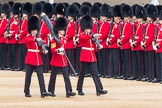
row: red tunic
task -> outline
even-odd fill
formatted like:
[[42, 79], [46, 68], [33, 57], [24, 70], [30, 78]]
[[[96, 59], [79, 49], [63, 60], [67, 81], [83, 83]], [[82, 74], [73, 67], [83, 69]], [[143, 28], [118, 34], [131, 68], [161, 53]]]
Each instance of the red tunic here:
[[115, 23], [114, 25], [113, 23], [112, 33], [110, 37], [112, 39], [110, 41], [111, 45], [110, 43], [109, 48], [119, 48], [117, 44], [117, 40], [120, 36], [120, 32], [119, 27], [120, 24], [119, 23]]
[[121, 46], [122, 44], [121, 49], [130, 49], [130, 44], [129, 39], [132, 38], [132, 26], [130, 22], [125, 22], [127, 23], [123, 23], [122, 30], [123, 30], [122, 33]]
[[27, 25], [28, 21], [29, 20], [23, 19], [21, 25], [21, 31], [19, 37], [20, 37], [19, 44], [25, 44], [25, 38], [28, 33], [28, 23]]
[[7, 39], [7, 43], [10, 44], [17, 44], [17, 40], [15, 38], [15, 34], [19, 33], [18, 32], [18, 20], [14, 19], [15, 20], [11, 20], [10, 27], [10, 32], [9, 30], [10, 36], [11, 37]]
[[95, 54], [96, 46], [94, 42], [92, 42], [91, 37], [90, 35], [83, 33], [81, 35], [80, 33], [79, 40], [80, 42], [82, 47], [80, 57], [80, 61], [85, 62], [96, 62], [97, 61], [96, 58]]
[[74, 49], [75, 47], [73, 40], [73, 39], [76, 34], [76, 26], [75, 22], [69, 22], [67, 26], [66, 32], [67, 44], [65, 45], [66, 49]]
[[51, 41], [51, 46], [52, 58], [50, 64], [53, 66], [60, 67], [64, 67], [68, 66], [67, 60], [65, 56], [66, 55], [61, 55], [57, 53], [57, 49], [61, 47], [65, 48], [66, 40], [65, 38], [60, 38], [60, 41], [61, 45], [58, 45], [54, 39]]
[[35, 66], [39, 66], [43, 64], [41, 56], [41, 47], [38, 47], [37, 42], [35, 42], [34, 36], [33, 36], [30, 34], [26, 36], [25, 40], [27, 49], [28, 49], [25, 61], [25, 64], [27, 64]]
[[2, 19], [4, 20], [0, 20], [0, 43], [6, 43], [6, 39], [4, 38], [4, 34], [7, 28], [8, 22], [8, 20], [6, 19]]
[[42, 21], [40, 31], [40, 35], [43, 41], [44, 41], [43, 44], [48, 44], [48, 35], [50, 32], [47, 26], [44, 21]]
[[155, 53], [161, 53], [162, 51], [162, 26], [160, 25], [158, 25], [158, 33], [157, 40], [156, 40], [159, 45], [158, 44], [159, 49], [155, 51], [157, 52]]
[[141, 45], [142, 44], [140, 44], [143, 39], [143, 24], [137, 24], [136, 27], [136, 29], [134, 41], [136, 41], [135, 47], [132, 47], [132, 50], [138, 51], [142, 50]]

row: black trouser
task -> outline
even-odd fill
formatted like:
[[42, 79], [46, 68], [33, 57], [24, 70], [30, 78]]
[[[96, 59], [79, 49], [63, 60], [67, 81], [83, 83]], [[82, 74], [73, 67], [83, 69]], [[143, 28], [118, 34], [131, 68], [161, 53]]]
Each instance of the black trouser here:
[[109, 72], [111, 76], [119, 76], [120, 66], [120, 59], [119, 50], [121, 49], [115, 48], [114, 49], [112, 48], [110, 49], [109, 50], [109, 64], [108, 62], [109, 66], [108, 65], [109, 68]]
[[8, 47], [8, 64], [11, 69], [16, 69], [16, 65], [17, 59], [16, 61], [17, 48], [17, 44], [9, 44]]
[[160, 53], [160, 70], [158, 75], [160, 76], [159, 79], [160, 77], [160, 81], [162, 81], [162, 53]]
[[23, 69], [21, 70], [25, 69], [25, 59], [26, 57], [27, 49], [25, 44], [19, 44], [18, 47], [18, 68]]
[[49, 56], [50, 55], [46, 54], [41, 53], [41, 55], [43, 63], [43, 71], [46, 72], [49, 70]]
[[4, 68], [5, 66], [5, 58], [6, 52], [5, 47], [6, 49], [6, 44], [5, 43], [1, 43], [0, 46], [0, 68]]
[[69, 76], [68, 72], [68, 68], [66, 67], [57, 67], [53, 66], [51, 67], [52, 71], [50, 77], [48, 88], [48, 92], [54, 93], [55, 91], [55, 86], [57, 73], [61, 71], [63, 75], [65, 84], [66, 92], [67, 94], [70, 90], [71, 93], [72, 89], [72, 88]]
[[75, 63], [75, 69], [76, 73], [79, 73], [80, 71], [80, 57], [81, 47], [77, 47], [75, 50], [75, 58], [76, 56]]
[[161, 80], [161, 76], [162, 66], [161, 68], [162, 64], [162, 60], [161, 56], [162, 58], [162, 53], [155, 53], [155, 57], [156, 67], [156, 75], [155, 76], [158, 81]]
[[155, 63], [154, 60], [155, 62], [154, 57], [154, 51], [145, 51], [144, 54], [145, 70], [145, 77], [148, 78], [150, 79], [148, 80], [152, 80], [153, 74], [155, 70], [154, 67]]
[[[66, 52], [67, 56], [71, 63], [74, 68], [74, 66], [75, 62], [74, 64], [75, 59], [74, 54], [74, 49], [66, 49]], [[69, 74], [73, 74], [73, 72], [69, 64], [68, 66], [68, 70]]]
[[130, 49], [122, 49], [121, 52], [121, 65], [122, 73], [124, 77], [128, 78], [129, 75], [130, 77], [131, 69], [131, 58]]
[[103, 76], [108, 76], [109, 75], [108, 68], [108, 49], [106, 48], [102, 49], [98, 52], [98, 59], [99, 73]]
[[88, 69], [92, 76], [94, 83], [95, 83], [96, 91], [103, 89], [103, 88], [102, 84], [98, 75], [97, 64], [96, 62], [81, 62], [81, 71], [79, 73], [79, 78], [77, 84], [77, 89], [78, 91], [82, 91], [83, 84], [84, 80], [85, 71], [88, 67]]
[[142, 58], [143, 54], [143, 51], [132, 51], [132, 69], [133, 77], [141, 79], [142, 78], [143, 68], [144, 68], [143, 65], [143, 56]]
[[40, 66], [26, 65], [26, 69], [25, 82], [24, 93], [25, 93], [29, 94], [30, 92], [31, 77], [34, 69], [35, 70], [36, 70], [37, 75], [39, 83], [40, 89], [40, 93], [43, 94], [41, 93], [46, 92], [44, 80], [43, 72], [43, 68], [44, 67]]

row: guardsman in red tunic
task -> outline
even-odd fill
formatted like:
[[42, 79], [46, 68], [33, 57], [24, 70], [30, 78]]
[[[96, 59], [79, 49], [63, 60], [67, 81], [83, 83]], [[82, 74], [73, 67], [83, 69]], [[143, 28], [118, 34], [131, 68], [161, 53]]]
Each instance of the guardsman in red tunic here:
[[[84, 16], [89, 14], [89, 7], [84, 5], [83, 4], [80, 8], [79, 13], [80, 17], [79, 18], [76, 22], [76, 28], [77, 26], [76, 31], [76, 35], [73, 40], [74, 44], [76, 48], [74, 49], [76, 50], [75, 53], [76, 58], [75, 67], [76, 73], [79, 73], [80, 71], [80, 66], [81, 68], [80, 63], [80, 59], [81, 45], [78, 39], [79, 35], [84, 32], [81, 30], [80, 23], [80, 19]], [[86, 75], [86, 77], [90, 76], [90, 72], [89, 74], [87, 69], [86, 71], [85, 77]]]
[[[43, 44], [47, 45], [46, 46], [47, 49], [49, 46], [49, 41], [48, 36], [50, 33], [48, 28], [44, 21], [42, 19], [41, 24], [40, 31], [40, 35], [43, 41]], [[43, 64], [43, 69], [44, 73], [47, 73], [49, 69], [49, 60], [50, 62], [49, 58], [51, 58], [49, 56], [51, 55], [42, 53], [41, 56], [42, 56]], [[47, 18], [51, 18], [53, 10], [53, 6], [49, 3], [46, 3], [43, 8], [42, 11], [43, 12], [49, 17]]]
[[7, 55], [6, 52], [5, 47], [6, 49], [6, 40], [4, 36], [4, 34], [6, 30], [9, 25], [8, 24], [7, 16], [11, 15], [10, 14], [11, 9], [9, 4], [7, 3], [3, 3], [5, 4], [2, 4], [1, 9], [0, 8], [1, 12], [0, 29], [0, 70], [4, 70], [5, 68], [5, 55]]
[[[34, 70], [36, 70], [37, 75], [39, 83], [41, 96], [43, 98], [48, 95], [45, 88], [44, 78], [43, 73], [43, 68], [42, 66], [43, 64], [41, 56], [41, 48], [42, 47], [38, 46], [38, 42], [41, 41], [42, 41], [42, 39], [37, 37], [38, 33], [38, 32], [40, 29], [40, 22], [39, 18], [38, 18], [35, 16], [31, 16], [28, 21], [28, 32], [31, 34], [28, 34], [25, 38], [26, 45], [27, 49], [27, 52], [25, 61], [26, 67], [25, 84], [24, 89], [25, 97], [31, 97], [30, 90], [31, 77]], [[44, 53], [48, 53], [48, 50], [45, 50]]]
[[155, 63], [154, 58], [155, 60], [154, 55], [155, 57], [154, 53], [155, 54], [153, 50], [152, 43], [153, 39], [154, 41], [155, 31], [155, 24], [153, 22], [156, 20], [157, 16], [157, 12], [158, 14], [156, 7], [153, 5], [148, 5], [146, 10], [147, 14], [147, 21], [145, 29], [146, 28], [145, 32], [146, 31], [144, 38], [143, 36], [143, 41], [141, 42], [141, 46], [144, 50], [145, 52], [144, 51], [144, 56], [145, 72], [145, 77], [147, 78], [141, 80], [148, 80], [146, 81], [151, 82], [153, 77], [153, 74], [155, 70], [154, 69], [154, 61]]
[[130, 76], [131, 70], [131, 61], [130, 46], [129, 40], [132, 36], [132, 26], [130, 22], [130, 20], [132, 16], [132, 10], [130, 6], [128, 5], [123, 5], [121, 9], [122, 15], [124, 19], [123, 20], [122, 29], [122, 33], [120, 33], [120, 37], [117, 41], [117, 43], [121, 50], [121, 63], [122, 73], [124, 77], [122, 78], [125, 80]]
[[[93, 80], [95, 84], [96, 90], [96, 95], [98, 96], [102, 94], [106, 94], [108, 92], [105, 90], [103, 90], [103, 88], [102, 84], [98, 75], [97, 62], [95, 54], [95, 42], [92, 41], [92, 38], [91, 30], [93, 27], [93, 22], [90, 16], [85, 16], [81, 19], [80, 24], [82, 31], [84, 31], [83, 33], [79, 35], [79, 42], [80, 42], [82, 46], [80, 58], [81, 64], [81, 71], [79, 73], [79, 77], [77, 85], [78, 95], [84, 95], [83, 89], [81, 88], [83, 88], [83, 84], [85, 72], [86, 68], [91, 73]], [[93, 34], [93, 38], [95, 38], [97, 38], [99, 36], [97, 35], [96, 34], [97, 37], [94, 36]], [[100, 48], [102, 48], [102, 45], [97, 46]]]
[[143, 52], [140, 44], [143, 39], [143, 34], [144, 36], [143, 30], [145, 29], [144, 26], [144, 20], [146, 20], [146, 14], [145, 9], [141, 6], [137, 6], [135, 10], [136, 20], [137, 18], [137, 23], [135, 22], [132, 23], [132, 27], [135, 27], [131, 29], [133, 29], [133, 34], [131, 39], [130, 40], [131, 47], [132, 53], [132, 77], [128, 78], [131, 80], [136, 80], [141, 81], [143, 72]]
[[121, 6], [119, 5], [117, 5], [113, 7], [112, 11], [113, 13], [112, 12], [114, 19], [114, 24], [112, 21], [110, 24], [110, 31], [109, 35], [107, 39], [107, 43], [109, 50], [109, 61], [108, 65], [109, 63], [108, 69], [109, 67], [109, 73], [112, 75], [110, 76], [115, 78], [113, 79], [115, 79], [121, 75], [119, 75], [120, 73], [120, 50], [117, 44], [117, 40], [120, 36], [120, 27], [119, 29], [121, 18], [121, 14], [120, 10]]
[[[73, 40], [76, 35], [76, 26], [79, 26], [77, 25], [76, 25], [76, 21], [79, 14], [79, 8], [75, 5], [73, 4], [69, 6], [66, 12], [66, 16], [68, 17], [68, 23], [66, 31], [66, 35], [67, 41], [66, 46], [65, 44], [67, 56], [71, 62], [74, 67], [75, 61], [75, 56], [74, 52], [75, 50], [75, 46]], [[69, 65], [68, 67], [68, 71], [70, 75], [73, 75], [73, 73]]]
[[153, 46], [153, 48], [156, 52], [156, 56], [158, 56], [158, 59], [157, 58], [156, 61], [157, 62], [157, 59], [158, 61], [158, 63], [156, 63], [156, 68], [157, 69], [158, 69], [156, 72], [156, 76], [157, 74], [156, 78], [157, 79], [153, 81], [156, 82], [160, 82], [161, 85], [162, 83], [162, 11], [160, 11], [159, 18], [159, 25], [157, 27], [157, 31], [158, 29], [157, 33], [158, 31], [156, 39], [155, 38], [155, 42], [154, 40], [152, 44]]
[[111, 17], [111, 7], [107, 4], [103, 4], [101, 8], [100, 20], [99, 27], [99, 34], [101, 34], [101, 35], [98, 39], [100, 42], [102, 46], [103, 44], [103, 49], [101, 49], [98, 53], [98, 57], [99, 63], [98, 61], [99, 65], [98, 63], [99, 67], [99, 73], [100, 73], [102, 77], [107, 77], [109, 76], [108, 67], [108, 46], [106, 44], [106, 40], [109, 34], [110, 29], [110, 25], [109, 20]]
[[[98, 34], [100, 36], [102, 35], [98, 33], [99, 31], [99, 26], [100, 20], [99, 22], [100, 16], [100, 8], [98, 6], [94, 5], [90, 8], [90, 13], [89, 14], [93, 21], [93, 29], [92, 30], [93, 34]], [[99, 50], [97, 50], [95, 51], [97, 59], [100, 57], [98, 55], [99, 51]], [[98, 62], [97, 60], [97, 64], [100, 64]], [[98, 74], [99, 74], [99, 73], [98, 72]]]
[[68, 70], [68, 64], [67, 59], [65, 55], [66, 48], [65, 45], [67, 40], [66, 39], [64, 36], [65, 36], [66, 26], [67, 28], [67, 22], [65, 18], [57, 18], [54, 25], [54, 30], [58, 36], [60, 41], [60, 44], [58, 44], [53, 38], [49, 39], [51, 40], [51, 46], [52, 58], [50, 63], [51, 65], [51, 70], [52, 70], [50, 78], [48, 87], [48, 91], [50, 95], [50, 96], [55, 97], [55, 86], [57, 73], [61, 71], [63, 75], [65, 84], [66, 93], [66, 97], [74, 96], [77, 94], [74, 92], [72, 92], [72, 89], [70, 80]]
[[21, 13], [22, 5], [19, 3], [15, 3], [12, 8], [13, 17], [13, 21], [12, 19], [10, 25], [10, 30], [8, 35], [7, 33], [7, 38], [6, 36], [8, 47], [8, 63], [11, 70], [12, 71], [14, 71], [16, 68], [16, 64], [17, 60], [16, 58], [17, 52], [16, 48], [17, 50], [17, 42], [16, 37], [15, 39], [17, 32], [18, 34], [18, 27], [19, 23], [18, 21], [19, 13]]
[[20, 23], [18, 29], [19, 29], [18, 32], [15, 37], [18, 42], [18, 67], [17, 71], [21, 71], [24, 70], [25, 72], [25, 59], [27, 51], [27, 49], [25, 43], [25, 38], [28, 33], [27, 25], [28, 19], [28, 18], [31, 14], [32, 8], [32, 4], [28, 2], [29, 3], [25, 3], [22, 9], [22, 18], [19, 23]]

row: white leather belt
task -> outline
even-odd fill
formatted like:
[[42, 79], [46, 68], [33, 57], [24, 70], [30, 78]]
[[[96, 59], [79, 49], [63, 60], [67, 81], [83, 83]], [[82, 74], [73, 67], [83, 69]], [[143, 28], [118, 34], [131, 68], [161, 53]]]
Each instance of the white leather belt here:
[[82, 47], [82, 49], [87, 50], [94, 50], [94, 48]]
[[40, 50], [32, 49], [28, 49], [29, 52], [40, 52]]

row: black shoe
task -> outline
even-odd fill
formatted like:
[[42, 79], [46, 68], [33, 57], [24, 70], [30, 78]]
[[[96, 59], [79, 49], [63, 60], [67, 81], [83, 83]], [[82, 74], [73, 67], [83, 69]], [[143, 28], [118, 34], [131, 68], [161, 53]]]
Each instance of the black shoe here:
[[123, 76], [118, 76], [117, 79], [123, 79]]
[[99, 96], [102, 94], [107, 94], [109, 92], [106, 90], [101, 90], [97, 91], [96, 95]]
[[15, 71], [14, 67], [13, 69], [12, 67], [11, 71]]
[[111, 76], [107, 75], [106, 74], [105, 78], [111, 78]]
[[162, 81], [159, 83], [162, 84]]
[[78, 91], [78, 95], [84, 96], [86, 94], [82, 91]]
[[138, 78], [134, 77], [129, 77], [128, 80], [136, 80]]
[[147, 82], [152, 82], [152, 80], [150, 79], [148, 79]]
[[1, 66], [0, 70], [4, 70], [6, 68], [2, 67]]
[[23, 69], [17, 68], [19, 69], [15, 69], [15, 71], [23, 71]]
[[127, 80], [127, 77], [123, 77], [123, 80]]
[[48, 94], [47, 92], [44, 92], [41, 94], [41, 98], [43, 98], [49, 95]]
[[136, 81], [141, 81], [141, 78], [137, 78]]
[[75, 96], [77, 94], [74, 92], [68, 92], [66, 95], [66, 97]]
[[5, 68], [5, 70], [11, 70], [11, 68]]
[[32, 97], [32, 95], [27, 93], [25, 93], [25, 97]]
[[146, 78], [142, 78], [142, 80], [143, 82], [149, 80]]
[[91, 76], [90, 72], [89, 74], [85, 74], [85, 77], [90, 77]]
[[152, 83], [157, 83], [161, 81], [156, 79], [156, 77], [153, 81], [152, 79]]
[[53, 93], [49, 92], [48, 92], [48, 96], [55, 97], [57, 96]]

